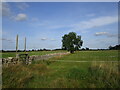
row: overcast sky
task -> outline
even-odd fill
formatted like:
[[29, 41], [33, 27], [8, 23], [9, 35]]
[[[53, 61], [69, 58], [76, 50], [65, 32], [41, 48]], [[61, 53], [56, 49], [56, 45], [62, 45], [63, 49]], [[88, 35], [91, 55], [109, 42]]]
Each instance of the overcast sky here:
[[24, 37], [28, 38], [27, 39], [27, 49], [35, 49], [46, 48], [48, 49], [61, 48], [62, 44], [61, 39], [62, 41], [62, 36], [69, 33], [70, 32], [75, 32], [78, 34], [76, 35], [81, 35], [83, 42], [83, 46], [81, 47], [98, 48], [107, 48], [111, 45], [115, 45], [118, 44], [118, 3], [116, 2], [78, 2], [74, 3], [66, 2], [68, 3], [63, 2], [59, 3], [51, 2], [44, 2], [46, 3], [40, 2], [26, 2], [28, 3], [22, 2], [11, 2], [7, 3], [3, 3], [2, 8], [2, 16], [3, 14], [2, 21], [2, 38], [1, 38], [4, 51], [5, 50], [11, 50], [15, 49], [15, 41], [17, 33], [19, 36], [19, 49], [23, 49], [24, 47]]

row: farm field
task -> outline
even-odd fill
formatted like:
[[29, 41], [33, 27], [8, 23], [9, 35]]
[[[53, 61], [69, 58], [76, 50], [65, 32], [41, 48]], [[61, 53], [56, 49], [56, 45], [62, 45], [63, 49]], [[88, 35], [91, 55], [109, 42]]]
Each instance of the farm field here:
[[[3, 78], [3, 88], [120, 88], [119, 84], [120, 82], [120, 74], [119, 69], [120, 63], [118, 62], [118, 51], [113, 50], [109, 51], [82, 51], [76, 52], [73, 54], [71, 54], [63, 56], [58, 56], [45, 61], [35, 61], [31, 63], [33, 64], [27, 65], [17, 65], [5, 67], [3, 67], [2, 80]], [[74, 61], [72, 62], [61, 62], [56, 60], [70, 61]], [[93, 61], [91, 62], [73, 62], [75, 61]], [[99, 61], [109, 61], [107, 62], [97, 62]], [[116, 61], [117, 62], [110, 62], [112, 61]]]

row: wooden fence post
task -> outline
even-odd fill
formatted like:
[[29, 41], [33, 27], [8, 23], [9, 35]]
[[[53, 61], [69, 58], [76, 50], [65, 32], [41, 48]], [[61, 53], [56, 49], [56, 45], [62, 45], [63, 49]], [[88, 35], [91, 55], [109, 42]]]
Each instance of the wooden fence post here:
[[25, 38], [25, 41], [24, 48], [26, 54], [26, 36]]
[[18, 34], [16, 37], [16, 58], [18, 58], [18, 52], [17, 54], [18, 48]]

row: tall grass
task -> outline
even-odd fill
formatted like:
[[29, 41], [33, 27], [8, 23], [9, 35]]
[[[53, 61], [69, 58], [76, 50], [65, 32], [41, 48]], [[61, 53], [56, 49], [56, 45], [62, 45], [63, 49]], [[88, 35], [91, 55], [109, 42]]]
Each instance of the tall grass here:
[[95, 88], [120, 88], [119, 84], [120, 82], [120, 72], [118, 70], [118, 63], [92, 63], [90, 67], [89, 65], [89, 69], [88, 67], [87, 70], [85, 70], [78, 68], [74, 68], [70, 69], [70, 70], [67, 75], [66, 77], [69, 79], [71, 79], [79, 82], [80, 84], [79, 88], [80, 87]]
[[[93, 63], [87, 68], [72, 67], [69, 69], [66, 68], [67, 72], [66, 73], [62, 71], [60, 72], [59, 73], [59, 68], [57, 71], [49, 67], [52, 67], [49, 65], [45, 63], [47, 62], [38, 62], [40, 63], [35, 63], [28, 66], [20, 65], [11, 66], [7, 67], [3, 67], [3, 88], [120, 88], [119, 84], [120, 82], [120, 72], [118, 72], [118, 64], [116, 63]], [[56, 62], [52, 63], [51, 62], [51, 66], [53, 64], [53, 66]]]
[[116, 88], [120, 87], [119, 85], [120, 81], [120, 77], [118, 76], [120, 76], [120, 72], [118, 70], [118, 63], [114, 63], [110, 62], [108, 63], [93, 63], [91, 67], [88, 69], [90, 74], [91, 74], [92, 78], [91, 76], [92, 82], [90, 83], [96, 84], [97, 87], [101, 87], [112, 88]]
[[[52, 61], [52, 60], [59, 59], [68, 60], [69, 57], [73, 58], [72, 56], [77, 57], [75, 60], [81, 60], [81, 52], [80, 52], [73, 54], [70, 56], [68, 55], [67, 55], [63, 57], [58, 57], [50, 59], [47, 61], [35, 61], [30, 65], [17, 65], [5, 67], [4, 65], [2, 72], [3, 71], [2, 75], [3, 83], [3, 88], [120, 88], [120, 84], [119, 86], [120, 80], [120, 74], [119, 67], [120, 63], [116, 62], [85, 62], [80, 63], [72, 62], [72, 63]], [[80, 55], [78, 59], [78, 55], [78, 54]], [[108, 52], [103, 52], [106, 53], [108, 54]], [[109, 53], [113, 53], [114, 52], [109, 52]], [[100, 53], [101, 55], [101, 52], [97, 52]], [[94, 55], [93, 58], [94, 60]], [[115, 55], [114, 53], [113, 55]], [[86, 56], [85, 54], [84, 56]]]
[[46, 66], [42, 64], [36, 64], [27, 66], [25, 65], [19, 65], [21, 64], [7, 67], [3, 67], [3, 70], [2, 77], [3, 75], [2, 79], [3, 83], [2, 81], [3, 85], [3, 88], [25, 88], [28, 83], [34, 79], [36, 75], [40, 75], [40, 76], [42, 75], [48, 70]]

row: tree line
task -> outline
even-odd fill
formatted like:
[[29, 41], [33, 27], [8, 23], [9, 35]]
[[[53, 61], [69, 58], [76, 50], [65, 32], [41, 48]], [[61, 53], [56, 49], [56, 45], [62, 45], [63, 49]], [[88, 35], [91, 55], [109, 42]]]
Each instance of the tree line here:
[[120, 50], [120, 43], [119, 45], [111, 46], [109, 46], [109, 50]]

